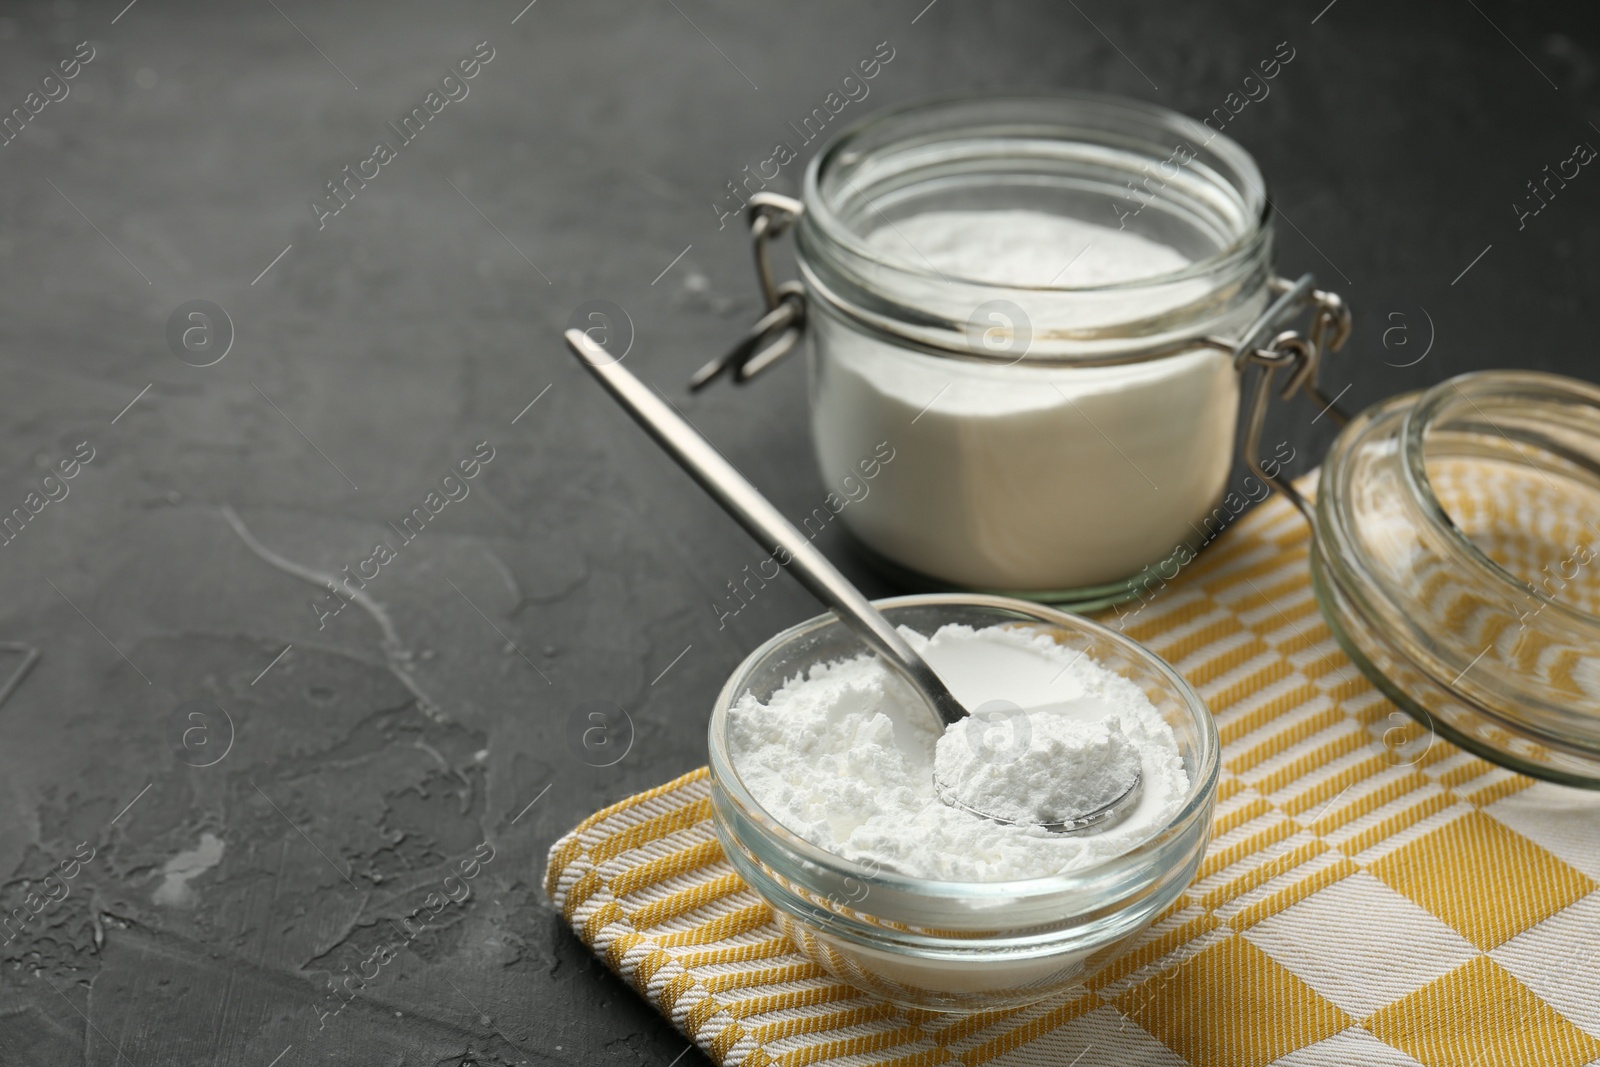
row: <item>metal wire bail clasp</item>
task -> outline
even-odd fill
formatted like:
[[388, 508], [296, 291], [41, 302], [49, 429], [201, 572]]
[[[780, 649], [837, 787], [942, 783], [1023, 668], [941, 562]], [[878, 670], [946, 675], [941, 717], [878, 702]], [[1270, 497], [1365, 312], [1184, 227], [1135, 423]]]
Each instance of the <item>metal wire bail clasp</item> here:
[[802, 214], [805, 205], [799, 200], [764, 190], [751, 195], [747, 210], [751, 231], [756, 272], [766, 310], [741, 340], [725, 354], [707, 363], [692, 376], [689, 385], [690, 391], [698, 391], [727, 370], [735, 384], [742, 384], [780, 360], [796, 346], [805, 331], [806, 305], [803, 287], [798, 280], [775, 285], [768, 250], [769, 242], [787, 232]]
[[[1312, 276], [1308, 274], [1293, 282], [1278, 278], [1271, 285], [1278, 297], [1233, 347], [1236, 369], [1241, 373], [1251, 364], [1261, 368], [1248, 400], [1240, 442], [1241, 456], [1256, 476], [1289, 499], [1315, 529], [1314, 505], [1280, 472], [1267, 473], [1259, 458], [1260, 441], [1272, 386], [1279, 370], [1288, 369], [1288, 375], [1277, 395], [1287, 401], [1298, 391], [1303, 391], [1317, 403], [1336, 425], [1343, 426], [1350, 418], [1322, 393], [1317, 376], [1322, 352], [1339, 350], [1351, 334], [1351, 318], [1347, 307], [1337, 294], [1315, 289]], [[1306, 331], [1280, 329], [1310, 305], [1313, 317]]]

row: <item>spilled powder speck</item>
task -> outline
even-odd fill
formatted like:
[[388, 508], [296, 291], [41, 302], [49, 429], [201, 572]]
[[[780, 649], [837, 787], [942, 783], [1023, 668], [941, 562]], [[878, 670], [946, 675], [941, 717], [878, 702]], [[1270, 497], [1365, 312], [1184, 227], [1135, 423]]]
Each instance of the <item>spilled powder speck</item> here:
[[195, 848], [179, 853], [166, 863], [163, 870], [164, 880], [155, 890], [152, 899], [157, 905], [186, 906], [194, 900], [194, 894], [188, 883], [220, 862], [224, 849], [224, 840], [206, 831]]

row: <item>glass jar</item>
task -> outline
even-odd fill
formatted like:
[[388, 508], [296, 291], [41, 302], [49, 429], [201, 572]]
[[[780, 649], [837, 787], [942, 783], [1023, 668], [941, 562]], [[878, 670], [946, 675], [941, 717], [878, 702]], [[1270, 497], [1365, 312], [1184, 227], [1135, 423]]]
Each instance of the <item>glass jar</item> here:
[[[977, 589], [1092, 608], [1135, 595], [1133, 577], [1208, 539], [1227, 521], [1218, 507], [1229, 478], [1240, 398], [1239, 343], [1284, 288], [1272, 272], [1272, 213], [1260, 171], [1244, 148], [1195, 120], [1156, 106], [1115, 97], [1077, 94], [942, 100], [879, 112], [843, 131], [811, 160], [801, 202], [760, 192], [752, 201], [758, 270], [770, 311], [743, 346], [696, 377], [698, 387], [731, 361], [739, 380], [779, 357], [805, 332], [810, 336], [809, 385], [813, 444], [831, 509], [871, 556], [912, 588]], [[1005, 241], [1003, 228], [1023, 225], [1045, 216], [1088, 236], [1083, 247], [1048, 248], [1061, 267], [1021, 284], [1005, 284], [984, 257], [1009, 255], [1026, 241]], [[764, 243], [795, 222], [800, 284], [774, 287]], [[996, 222], [929, 244], [919, 227], [947, 212], [977, 213]], [[869, 487], [860, 473], [887, 453], [894, 458]]]
[[798, 949], [833, 975], [903, 1006], [964, 1013], [1022, 1004], [1072, 988], [1123, 950], [1191, 882], [1209, 840], [1219, 769], [1219, 743], [1215, 724], [1201, 699], [1174, 670], [1139, 644], [1098, 624], [1041, 606], [979, 595], [921, 595], [876, 602], [892, 622], [929, 634], [948, 623], [1021, 626], [1044, 634], [1136, 682], [1173, 729], [1190, 784], [1185, 802], [1171, 821], [1126, 853], [1064, 875], [1008, 882], [950, 882], [910, 877], [835, 856], [789, 831], [761, 807], [740, 780], [727, 737], [728, 710], [747, 693], [762, 700], [813, 665], [861, 655], [867, 647], [830, 613], [780, 633], [749, 655], [728, 680], [715, 705], [709, 731], [713, 819], [719, 841], [741, 878], [768, 903], [781, 927]]
[[1353, 420], [1329, 448], [1316, 496], [1312, 565], [1317, 597], [1336, 637], [1353, 659], [1398, 706], [1451, 741], [1512, 769], [1564, 784], [1600, 788], [1600, 388], [1551, 374], [1489, 370], [1379, 403]]

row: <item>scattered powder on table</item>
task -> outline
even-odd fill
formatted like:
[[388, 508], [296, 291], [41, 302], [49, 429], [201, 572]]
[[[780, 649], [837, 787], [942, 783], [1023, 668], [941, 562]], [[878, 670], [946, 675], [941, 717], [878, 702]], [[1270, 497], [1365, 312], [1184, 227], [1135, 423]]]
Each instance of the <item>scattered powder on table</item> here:
[[[1020, 628], [947, 625], [928, 638], [902, 627], [902, 632], [967, 707], [981, 713], [946, 732], [907, 686], [872, 654], [812, 667], [803, 677], [791, 678], [764, 703], [747, 693], [729, 711], [728, 734], [735, 771], [758, 804], [790, 831], [835, 855], [917, 877], [953, 881], [1007, 881], [1070, 872], [1126, 852], [1169, 823], [1188, 798], [1189, 780], [1172, 730], [1136, 684], [1039, 632]], [[1093, 809], [1122, 792], [1135, 760], [1144, 781], [1139, 799], [1129, 816], [1107, 830], [1079, 836], [1054, 835], [1040, 827], [1005, 825], [945, 805], [934, 792], [933, 773], [936, 757], [952, 769], [942, 778], [987, 811], [1008, 803], [1020, 815]], [[986, 723], [981, 712], [999, 700], [1030, 711]]]

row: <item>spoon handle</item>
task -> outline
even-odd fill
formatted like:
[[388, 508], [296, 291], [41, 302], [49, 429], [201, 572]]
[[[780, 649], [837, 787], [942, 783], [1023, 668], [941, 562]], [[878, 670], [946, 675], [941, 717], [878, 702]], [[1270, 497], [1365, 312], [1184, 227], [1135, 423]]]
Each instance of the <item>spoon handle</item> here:
[[563, 336], [583, 364], [638, 422], [701, 486], [765, 548], [790, 556], [785, 566], [808, 589], [916, 689], [923, 693], [946, 726], [965, 716], [965, 710], [931, 668], [890, 623], [830, 561], [688, 423], [646, 385], [579, 330], [570, 328]]

